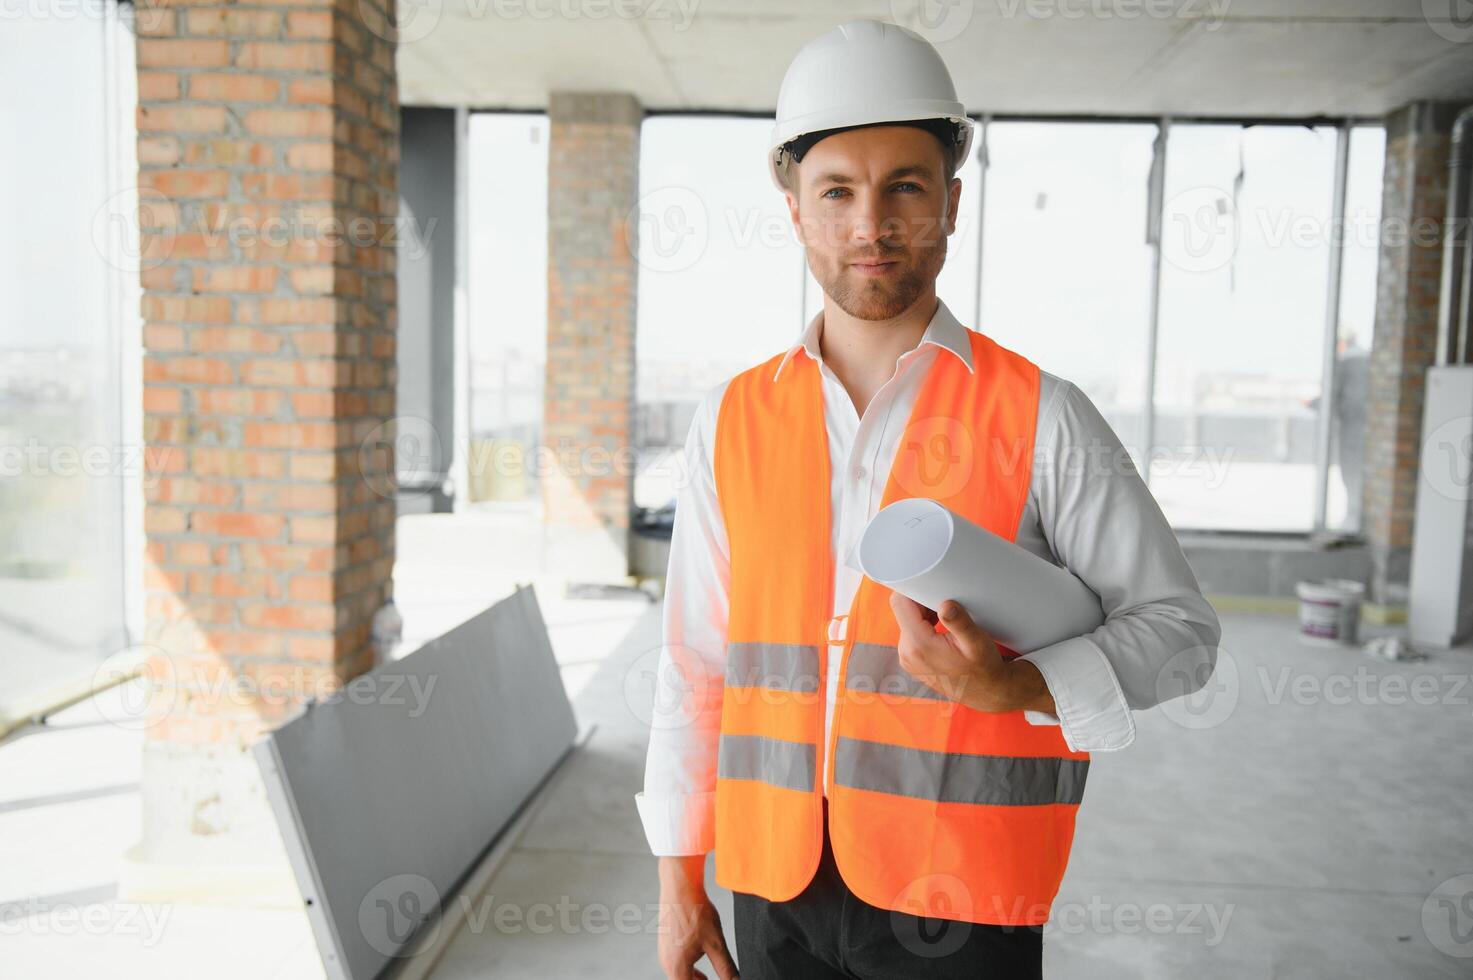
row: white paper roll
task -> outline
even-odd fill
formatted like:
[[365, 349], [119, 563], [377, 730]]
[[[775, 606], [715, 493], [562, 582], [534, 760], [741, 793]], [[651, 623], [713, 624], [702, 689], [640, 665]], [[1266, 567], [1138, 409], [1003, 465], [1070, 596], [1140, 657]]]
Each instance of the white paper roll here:
[[1024, 654], [1072, 637], [1090, 633], [1105, 620], [1099, 598], [1073, 574], [984, 529], [929, 498], [907, 498], [883, 508], [868, 524], [855, 550], [855, 567], [872, 579], [936, 611], [946, 599], [956, 600], [1001, 644]]

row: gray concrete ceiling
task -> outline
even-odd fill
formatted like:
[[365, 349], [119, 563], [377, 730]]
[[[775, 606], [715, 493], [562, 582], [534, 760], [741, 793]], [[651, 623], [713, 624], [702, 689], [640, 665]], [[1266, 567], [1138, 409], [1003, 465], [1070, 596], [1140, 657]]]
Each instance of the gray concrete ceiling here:
[[994, 113], [1301, 117], [1378, 115], [1414, 99], [1473, 99], [1473, 2], [1462, 0], [955, 0], [801, 0], [401, 0], [400, 87], [403, 104], [541, 110], [556, 89], [630, 91], [652, 110], [773, 111], [783, 71], [804, 42], [849, 18], [867, 16], [903, 24], [931, 37], [949, 64], [969, 111]]

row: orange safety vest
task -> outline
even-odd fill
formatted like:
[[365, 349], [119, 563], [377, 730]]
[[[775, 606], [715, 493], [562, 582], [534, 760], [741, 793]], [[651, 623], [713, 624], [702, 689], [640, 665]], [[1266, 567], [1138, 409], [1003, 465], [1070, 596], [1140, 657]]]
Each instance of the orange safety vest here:
[[[730, 548], [729, 622], [716, 784], [715, 880], [727, 888], [781, 902], [802, 892], [818, 867], [821, 851], [823, 788], [816, 784], [818, 751], [825, 752], [830, 834], [837, 867], [851, 890], [868, 904], [911, 914], [981, 923], [1035, 925], [1046, 922], [1067, 863], [1090, 756], [1069, 751], [1058, 727], [1031, 725], [1022, 712], [982, 713], [938, 692], [901, 669], [896, 648], [900, 634], [885, 587], [864, 576], [847, 615], [832, 618], [834, 569], [831, 541], [830, 469], [819, 365], [809, 357], [793, 357], [774, 381], [781, 354], [732, 378], [719, 407], [713, 466]], [[932, 361], [896, 453], [882, 501], [928, 496], [1008, 541], [1015, 540], [1030, 483], [1039, 390], [1038, 366], [969, 329], [974, 372], [955, 357], [939, 355]], [[830, 743], [823, 748], [826, 678], [831, 667], [840, 671]], [[829, 664], [829, 640], [843, 641], [838, 665]]]

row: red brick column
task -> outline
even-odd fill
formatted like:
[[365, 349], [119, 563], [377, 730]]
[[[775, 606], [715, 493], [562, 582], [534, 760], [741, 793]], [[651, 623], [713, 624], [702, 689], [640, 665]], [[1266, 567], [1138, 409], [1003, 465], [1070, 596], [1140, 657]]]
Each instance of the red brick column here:
[[144, 838], [130, 857], [139, 863], [274, 865], [274, 831], [247, 746], [305, 698], [323, 695], [371, 665], [369, 620], [389, 595], [395, 510], [384, 424], [395, 411], [395, 234], [398, 122], [394, 50], [375, 0], [311, 0], [243, 6], [182, 0], [138, 18], [140, 212], [143, 264], [145, 438], [151, 467], [146, 489], [148, 642], [159, 651], [145, 758]]
[[587, 582], [621, 579], [629, 574], [629, 540], [634, 468], [636, 245], [637, 224], [627, 220], [638, 202], [640, 104], [629, 94], [554, 92], [550, 101], [547, 354], [543, 433], [545, 465], [541, 465], [548, 569]]
[[1373, 559], [1371, 599], [1378, 604], [1404, 605], [1414, 518], [1426, 371], [1435, 361], [1451, 125], [1458, 105], [1414, 102], [1387, 117], [1386, 155], [1383, 180], [1382, 235], [1378, 266], [1377, 297], [1367, 413], [1363, 525]]

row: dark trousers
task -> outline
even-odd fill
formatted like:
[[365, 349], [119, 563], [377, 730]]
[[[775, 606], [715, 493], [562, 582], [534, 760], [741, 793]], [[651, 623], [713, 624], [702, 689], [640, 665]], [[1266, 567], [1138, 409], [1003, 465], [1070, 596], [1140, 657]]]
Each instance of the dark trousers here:
[[818, 869], [808, 887], [789, 901], [773, 902], [752, 894], [734, 892], [734, 924], [737, 966], [743, 980], [869, 978], [961, 978], [1015, 980], [1041, 977], [1042, 926], [998, 926], [919, 916], [878, 908], [858, 899], [844, 883], [836, 867], [828, 832], [827, 803], [824, 799], [823, 851]]

